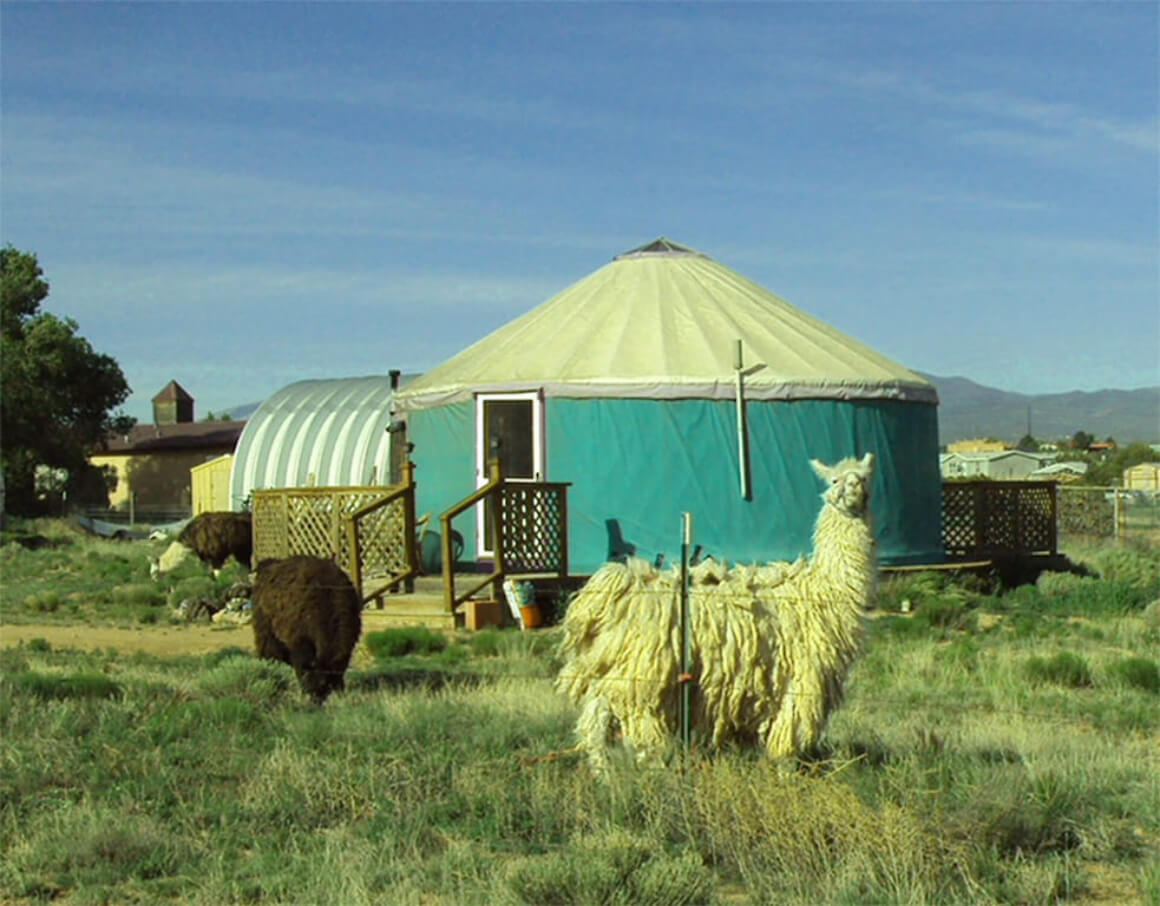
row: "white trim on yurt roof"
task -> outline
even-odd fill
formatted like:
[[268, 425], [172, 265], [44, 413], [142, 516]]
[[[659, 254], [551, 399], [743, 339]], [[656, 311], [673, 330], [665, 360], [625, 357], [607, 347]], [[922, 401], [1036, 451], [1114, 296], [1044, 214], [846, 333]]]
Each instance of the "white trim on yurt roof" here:
[[[387, 485], [390, 481], [391, 425], [394, 395], [389, 375], [301, 381], [282, 388], [262, 403], [247, 421], [237, 445], [230, 483], [230, 506], [238, 509], [253, 490], [291, 487]], [[404, 376], [401, 385], [413, 376]]]
[[877, 399], [938, 403], [933, 383], [697, 251], [662, 238], [618, 256], [593, 273], [485, 337], [416, 380], [397, 395], [397, 411], [406, 412], [457, 402], [481, 392], [543, 391], [546, 397], [732, 400], [736, 392], [735, 352], [740, 339], [746, 372], [745, 395], [748, 400]]

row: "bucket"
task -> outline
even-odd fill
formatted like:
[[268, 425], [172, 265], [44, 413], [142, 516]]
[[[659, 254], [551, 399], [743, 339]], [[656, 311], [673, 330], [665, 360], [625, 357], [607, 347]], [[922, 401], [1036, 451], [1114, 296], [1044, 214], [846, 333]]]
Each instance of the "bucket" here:
[[528, 605], [522, 605], [520, 609], [522, 619], [525, 629], [531, 629], [536, 628], [542, 625], [542, 615], [539, 606], [535, 603]]

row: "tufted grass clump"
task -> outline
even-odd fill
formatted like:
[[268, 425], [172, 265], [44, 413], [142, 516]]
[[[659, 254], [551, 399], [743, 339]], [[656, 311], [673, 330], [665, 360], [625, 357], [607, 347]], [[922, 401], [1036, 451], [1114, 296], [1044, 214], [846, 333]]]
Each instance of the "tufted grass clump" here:
[[1100, 548], [1090, 556], [1091, 564], [1103, 580], [1126, 584], [1145, 592], [1160, 594], [1160, 550], [1152, 548], [1144, 548], [1123, 545]]
[[1108, 669], [1108, 673], [1117, 681], [1125, 686], [1154, 694], [1160, 694], [1160, 668], [1155, 660], [1144, 657], [1132, 657], [1119, 660], [1111, 664]]
[[10, 683], [15, 693], [29, 696], [42, 700], [117, 699], [124, 694], [120, 684], [105, 675], [92, 673], [61, 674], [24, 671], [12, 675], [4, 681]]
[[204, 696], [219, 699], [231, 698], [257, 705], [275, 705], [296, 689], [298, 685], [293, 670], [289, 665], [276, 661], [260, 659], [243, 652], [219, 660], [196, 679], [196, 686]]
[[133, 889], [135, 902], [165, 899], [172, 882], [165, 880], [179, 868], [190, 842], [180, 839], [160, 820], [103, 806], [62, 802], [54, 809], [41, 815], [7, 854], [10, 861], [5, 873], [9, 882], [5, 886], [22, 896], [39, 901], [51, 900], [71, 889], [84, 894], [83, 901], [93, 903], [118, 902]]
[[111, 590], [112, 601], [116, 604], [136, 607], [141, 606], [152, 607], [161, 606], [166, 603], [166, 597], [163, 590], [155, 584], [146, 582], [138, 582], [115, 586]]
[[504, 883], [512, 902], [532, 906], [580, 906], [603, 904], [610, 906], [635, 906], [639, 904], [666, 904], [681, 906], [710, 903], [715, 885], [713, 874], [693, 849], [671, 854], [658, 849], [655, 841], [620, 830], [613, 830], [592, 836], [582, 836], [561, 850], [543, 855], [520, 858], [510, 863], [504, 871]]
[[1035, 683], [1045, 684], [1049, 683], [1074, 689], [1087, 688], [1094, 685], [1091, 670], [1087, 662], [1083, 657], [1072, 652], [1062, 651], [1049, 658], [1033, 657], [1028, 660], [1025, 666], [1027, 676]]
[[378, 659], [403, 656], [413, 654], [427, 654], [444, 651], [449, 645], [448, 636], [425, 627], [415, 626], [375, 631], [366, 634], [362, 642], [374, 658]]
[[64, 596], [54, 590], [41, 590], [28, 595], [24, 600], [24, 607], [36, 613], [54, 613], [59, 610], [64, 602]]

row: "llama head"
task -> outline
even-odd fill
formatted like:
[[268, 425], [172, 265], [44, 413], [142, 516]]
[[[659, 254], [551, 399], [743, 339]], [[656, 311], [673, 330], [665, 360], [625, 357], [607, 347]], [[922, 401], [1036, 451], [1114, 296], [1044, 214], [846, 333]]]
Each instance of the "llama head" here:
[[866, 511], [869, 501], [869, 485], [873, 474], [874, 458], [873, 453], [867, 453], [861, 459], [851, 458], [844, 459], [833, 466], [828, 466], [817, 460], [810, 460], [814, 470], [827, 485], [822, 497], [829, 504], [846, 514], [855, 517], [861, 517]]

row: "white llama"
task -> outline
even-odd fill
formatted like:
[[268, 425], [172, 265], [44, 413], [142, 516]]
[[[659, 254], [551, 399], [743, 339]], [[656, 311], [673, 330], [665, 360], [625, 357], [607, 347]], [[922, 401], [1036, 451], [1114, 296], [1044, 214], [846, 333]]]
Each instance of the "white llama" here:
[[[693, 729], [716, 746], [731, 741], [761, 744], [773, 758], [804, 752], [818, 741], [828, 717], [841, 701], [844, 679], [862, 644], [865, 611], [873, 593], [877, 570], [874, 539], [869, 520], [869, 488], [875, 459], [868, 453], [861, 459], [846, 459], [831, 467], [811, 460], [814, 470], [827, 484], [815, 529], [812, 556], [794, 562], [731, 568], [709, 561], [692, 570], [689, 612], [692, 639]], [[606, 771], [613, 745], [620, 739], [641, 761], [661, 754], [679, 727], [681, 656], [678, 571], [659, 572], [644, 560], [603, 565], [572, 601], [564, 621], [561, 651], [564, 661], [555, 686], [581, 708], [576, 733], [596, 772]]]

